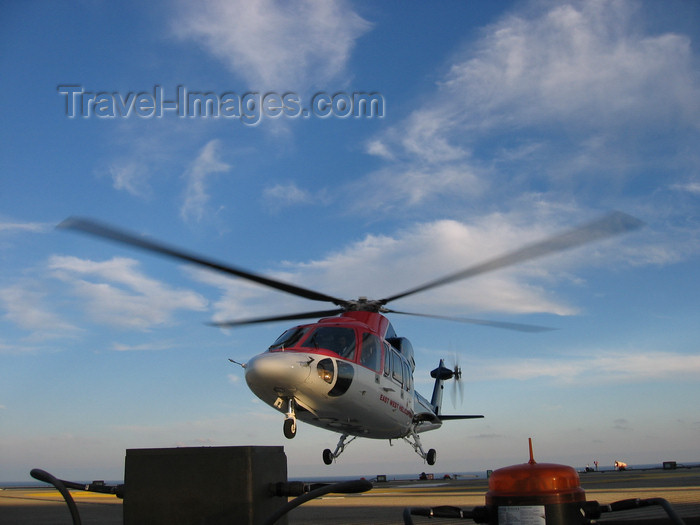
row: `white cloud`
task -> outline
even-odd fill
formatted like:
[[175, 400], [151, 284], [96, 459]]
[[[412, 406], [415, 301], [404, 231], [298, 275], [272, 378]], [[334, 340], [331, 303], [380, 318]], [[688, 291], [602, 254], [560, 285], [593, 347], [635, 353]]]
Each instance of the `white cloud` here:
[[[657, 165], [669, 166], [671, 157], [697, 144], [697, 123], [700, 116], [700, 90], [690, 38], [674, 33], [652, 34], [646, 32], [635, 2], [596, 0], [585, 2], [531, 4], [486, 28], [479, 39], [453, 56], [451, 66], [432, 93], [425, 94], [415, 111], [400, 123], [367, 142], [365, 151], [389, 161], [388, 167], [367, 176], [363, 183], [371, 185], [378, 174], [384, 187], [398, 188], [397, 193], [382, 192], [394, 207], [422, 205], [436, 195], [464, 194], [467, 202], [477, 191], [489, 188], [491, 201], [497, 200], [503, 208], [514, 204], [511, 199], [535, 185], [546, 191], [586, 198], [581, 189], [594, 182], [605, 183], [608, 195], [617, 189], [610, 181], [623, 181], [650, 167], [646, 154], [648, 143], [660, 134], [674, 137], [674, 148], [661, 154], [664, 160]], [[417, 172], [438, 174], [435, 178], [412, 176]], [[463, 176], [441, 177], [447, 171]], [[599, 186], [592, 197], [599, 201]], [[651, 147], [659, 148], [657, 139]]]
[[129, 345], [116, 342], [112, 344], [112, 350], [120, 352], [143, 351], [158, 351], [170, 349], [174, 346], [173, 342], [169, 341], [160, 342], [146, 343], [135, 345]]
[[27, 282], [10, 286], [0, 290], [0, 303], [5, 311], [4, 317], [21, 328], [32, 332], [32, 337], [40, 339], [58, 337], [74, 334], [77, 328], [64, 320], [57, 314], [51, 310], [47, 303], [46, 292], [42, 291], [37, 283]]
[[175, 289], [145, 275], [138, 270], [139, 263], [132, 259], [116, 257], [106, 261], [97, 262], [70, 256], [51, 256], [48, 267], [56, 277], [70, 284], [74, 292], [84, 303], [85, 308], [89, 315], [100, 322], [118, 326], [146, 330], [154, 325], [170, 323], [175, 310], [204, 311], [208, 303], [202, 296], [189, 290]]
[[385, 143], [380, 140], [369, 140], [366, 145], [366, 150], [369, 154], [384, 158], [388, 160], [394, 160], [394, 157], [389, 148]]
[[694, 181], [688, 181], [690, 182], [676, 184], [672, 185], [671, 189], [678, 191], [685, 192], [694, 195], [700, 195], [700, 182]]
[[49, 231], [54, 226], [46, 223], [28, 222], [29, 223], [12, 222], [0, 222], [0, 232], [4, 232], [13, 233], [18, 232], [43, 233]]
[[478, 381], [500, 380], [504, 379], [529, 380], [548, 378], [560, 383], [569, 384], [614, 384], [663, 380], [675, 380], [679, 381], [694, 380], [700, 373], [700, 355], [692, 355], [661, 351], [635, 351], [631, 352], [615, 351], [592, 351], [589, 356], [580, 358], [526, 358], [520, 359], [514, 358], [493, 360], [483, 359], [470, 359], [465, 368], [479, 369]]
[[207, 191], [206, 181], [212, 174], [225, 172], [230, 170], [231, 166], [222, 161], [218, 152], [219, 146], [219, 140], [210, 140], [200, 151], [198, 156], [184, 175], [187, 183], [184, 197], [184, 201], [180, 211], [180, 215], [185, 221], [194, 220], [199, 221], [204, 217], [206, 206], [209, 201], [210, 197]]
[[[369, 235], [317, 260], [284, 262], [282, 269], [259, 271], [274, 278], [347, 299], [365, 296], [375, 299], [387, 297], [509, 252], [560, 231], [556, 210], [544, 208], [536, 218], [515, 215], [490, 214], [466, 223], [453, 220], [441, 220], [413, 225], [392, 235]], [[476, 312], [576, 314], [578, 309], [552, 293], [549, 288], [560, 281], [580, 283], [572, 272], [583, 264], [590, 265], [604, 264], [612, 259], [620, 261], [628, 257], [628, 252], [617, 243], [597, 243], [595, 253], [583, 259], [577, 251], [552, 256], [430, 290], [391, 304], [393, 308], [448, 315], [471, 315]], [[232, 279], [207, 271], [194, 270], [192, 274], [193, 279], [219, 288], [223, 295], [212, 304], [216, 321], [278, 314], [316, 309], [319, 305], [300, 300], [239, 279]], [[276, 305], [271, 312], [270, 304]]]
[[222, 62], [231, 71], [249, 81], [249, 89], [282, 91], [301, 90], [323, 83], [335, 78], [344, 71], [355, 41], [369, 29], [370, 25], [350, 8], [349, 4], [341, 0], [304, 0], [290, 4], [274, 0], [235, 1], [209, 0], [195, 4], [184, 3], [173, 24], [175, 34], [184, 40], [193, 40]]
[[273, 210], [302, 205], [327, 205], [330, 201], [327, 190], [322, 189], [312, 192], [298, 187], [294, 182], [283, 184], [277, 184], [266, 187], [263, 191], [263, 198], [267, 206]]
[[115, 162], [107, 168], [107, 172], [112, 179], [114, 188], [118, 190], [124, 190], [134, 196], [141, 197], [145, 197], [150, 194], [150, 188], [148, 184], [148, 168], [142, 163], [131, 161], [124, 162]]
[[[306, 282], [313, 281], [314, 288], [350, 298], [362, 295], [377, 299], [391, 295], [465, 268], [519, 247], [528, 242], [543, 238], [552, 226], [518, 224], [512, 217], [493, 214], [467, 224], [452, 220], [442, 220], [415, 225], [392, 236], [369, 236], [321, 260], [300, 264], [297, 268], [307, 276]], [[541, 287], [528, 284], [536, 275], [525, 265], [435, 289], [404, 300], [408, 304], [418, 304], [422, 307], [430, 306], [431, 313], [489, 311], [521, 313], [547, 312], [565, 315], [574, 313], [575, 309], [550, 297]], [[547, 274], [540, 268], [538, 278]]]
[[690, 38], [676, 34], [647, 35], [643, 33], [635, 15], [636, 3], [597, 0], [550, 6], [535, 15], [510, 15], [489, 28], [474, 53], [455, 63], [441, 86], [443, 95], [461, 96], [467, 109], [459, 114], [446, 113], [443, 122], [474, 131], [507, 126], [529, 126], [556, 122], [566, 128], [613, 126], [627, 126], [630, 121], [653, 121], [660, 118], [667, 120], [670, 114], [690, 123], [698, 116], [698, 83], [694, 78]]
[[283, 206], [286, 206], [300, 204], [305, 204], [310, 202], [314, 199], [308, 191], [300, 189], [294, 182], [286, 184], [278, 184], [265, 188], [263, 194], [264, 198], [272, 204]]
[[[219, 298], [212, 302], [213, 320], [217, 322], [269, 314], [271, 304], [280, 309], [290, 308], [293, 312], [295, 307], [290, 305], [299, 303], [285, 294], [273, 291], [267, 288], [242, 279], [233, 278], [214, 271], [190, 267], [185, 269], [195, 281], [218, 288], [221, 294]], [[263, 273], [269, 277], [284, 280], [285, 277], [278, 272], [268, 271]], [[301, 278], [296, 275], [294, 279]]]
[[385, 213], [394, 212], [404, 207], [427, 206], [433, 203], [440, 205], [443, 212], [450, 200], [457, 199], [463, 208], [465, 202], [473, 201], [482, 196], [489, 186], [488, 182], [479, 177], [468, 164], [456, 163], [432, 166], [424, 165], [404, 164], [378, 170], [347, 186], [346, 191], [354, 197], [351, 201], [350, 212], [364, 218], [361, 214], [371, 212], [373, 216], [378, 211]]
[[[153, 185], [161, 175], [169, 178], [179, 159], [178, 155], [186, 141], [182, 137], [181, 123], [165, 122], [171, 119], [151, 121], [147, 131], [136, 121], [126, 120], [114, 129], [113, 146], [112, 150], [119, 153], [112, 154], [111, 159], [105, 161], [95, 169], [97, 177], [110, 177], [113, 189], [124, 191], [135, 197], [148, 199], [154, 196]], [[191, 142], [191, 133], [187, 143]]]

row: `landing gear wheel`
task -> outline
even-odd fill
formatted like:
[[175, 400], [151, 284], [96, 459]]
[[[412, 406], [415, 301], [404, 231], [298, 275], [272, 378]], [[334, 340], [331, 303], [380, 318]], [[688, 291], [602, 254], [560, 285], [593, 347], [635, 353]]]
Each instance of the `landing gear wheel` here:
[[330, 449], [325, 449], [323, 452], [323, 460], [326, 465], [331, 465], [333, 461], [333, 455]]
[[426, 460], [427, 460], [428, 465], [434, 465], [436, 461], [436, 450], [434, 449], [429, 449]]
[[296, 433], [296, 420], [292, 418], [287, 418], [289, 419], [285, 419], [283, 429], [284, 435], [287, 439], [291, 439], [295, 437]]

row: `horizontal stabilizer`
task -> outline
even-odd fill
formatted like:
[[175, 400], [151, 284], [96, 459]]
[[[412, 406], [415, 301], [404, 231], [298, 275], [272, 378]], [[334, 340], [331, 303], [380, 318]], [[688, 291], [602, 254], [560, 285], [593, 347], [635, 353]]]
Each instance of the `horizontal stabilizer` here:
[[467, 419], [471, 419], [484, 418], [484, 416], [482, 415], [440, 415], [438, 416], [441, 421], [458, 420]]

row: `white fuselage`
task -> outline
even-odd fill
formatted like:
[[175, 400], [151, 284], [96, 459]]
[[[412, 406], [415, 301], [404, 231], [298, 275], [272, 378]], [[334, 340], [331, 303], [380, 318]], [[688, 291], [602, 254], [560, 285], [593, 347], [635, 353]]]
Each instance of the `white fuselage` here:
[[416, 409], [423, 411], [423, 403], [414, 395], [412, 381], [406, 388], [387, 373], [377, 372], [359, 364], [321, 353], [288, 350], [268, 352], [253, 357], [245, 366], [245, 375], [249, 388], [264, 402], [284, 413], [288, 410], [288, 401], [293, 398], [298, 419], [319, 427], [346, 434], [377, 439], [394, 439], [406, 436], [410, 431]]

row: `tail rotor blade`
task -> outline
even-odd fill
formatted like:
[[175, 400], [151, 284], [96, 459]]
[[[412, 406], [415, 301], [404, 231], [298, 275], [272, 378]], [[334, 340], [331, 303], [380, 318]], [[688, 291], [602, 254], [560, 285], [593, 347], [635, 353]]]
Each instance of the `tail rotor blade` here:
[[455, 409], [463, 403], [463, 397], [464, 393], [462, 379], [462, 369], [460, 365], [458, 354], [454, 353], [452, 359], [452, 369], [454, 382], [451, 387], [451, 391], [453, 406]]

